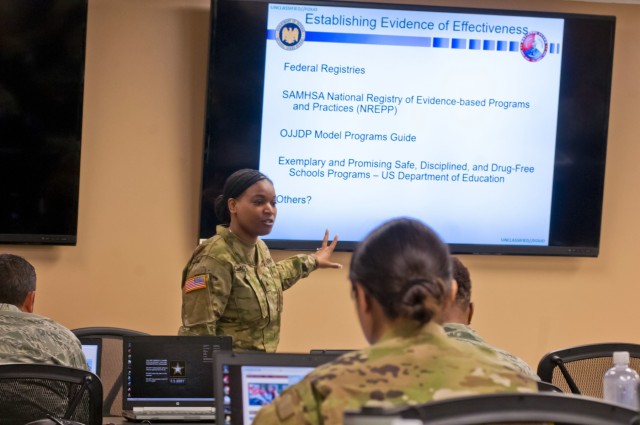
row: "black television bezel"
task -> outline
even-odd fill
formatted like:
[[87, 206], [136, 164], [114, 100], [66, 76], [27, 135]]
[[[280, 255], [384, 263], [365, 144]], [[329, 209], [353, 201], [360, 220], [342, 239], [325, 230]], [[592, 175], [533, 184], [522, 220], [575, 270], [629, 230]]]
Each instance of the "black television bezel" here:
[[[36, 215], [29, 219], [32, 223], [29, 229], [13, 232], [9, 232], [9, 228], [0, 230], [0, 244], [54, 245], [73, 246], [77, 244], [79, 204], [80, 164], [82, 137], [84, 92], [87, 34], [88, 6], [88, 0], [74, 0], [73, 4], [59, 0], [46, 0], [52, 8], [60, 5], [71, 8], [66, 12], [79, 18], [72, 30], [77, 32], [77, 39], [72, 40], [76, 43], [73, 53], [78, 55], [79, 60], [75, 64], [73, 80], [75, 87], [72, 94], [76, 109], [74, 118], [69, 118], [69, 123], [73, 122], [73, 136], [68, 139], [72, 141], [73, 146], [67, 146], [66, 157], [62, 157], [58, 166], [63, 167], [71, 164], [73, 181], [68, 191], [63, 214], [65, 214], [65, 224], [58, 226], [58, 229], [67, 228], [68, 232], [58, 232], [52, 226], [49, 231], [36, 230], [37, 226], [36, 221], [40, 218]], [[53, 140], [57, 135], [44, 134], [43, 140], [48, 136]], [[54, 143], [50, 143], [45, 149], [51, 150]], [[37, 7], [43, 3], [39, 2], [30, 6]], [[40, 150], [39, 155], [44, 156], [46, 152]], [[55, 25], [65, 25], [69, 22], [62, 22]], [[56, 214], [63, 210], [54, 208]], [[45, 181], [39, 181], [38, 185], [43, 185]], [[22, 192], [20, 196], [28, 196]], [[21, 2], [16, 0], [16, 4]], [[55, 143], [59, 143], [58, 139]], [[64, 175], [72, 175], [68, 173]]]
[[[492, 9], [446, 6], [345, 1], [281, 0], [211, 0], [209, 63], [207, 79], [206, 109], [199, 237], [202, 240], [212, 236], [218, 223], [213, 212], [213, 199], [220, 193], [225, 179], [233, 172], [242, 168], [258, 168], [263, 85], [263, 79], [257, 82], [241, 78], [216, 85], [215, 79], [218, 74], [234, 75], [224, 68], [239, 69], [238, 62], [220, 63], [220, 56], [226, 56], [232, 50], [245, 51], [244, 64], [260, 71], [264, 69], [265, 45], [253, 46], [245, 39], [227, 40], [220, 33], [233, 23], [219, 18], [219, 7], [223, 4], [233, 4], [251, 14], [265, 13], [270, 3], [328, 6], [365, 7], [455, 13], [471, 13], [558, 18], [565, 18], [565, 46], [569, 37], [588, 37], [582, 40], [587, 46], [590, 40], [600, 41], [607, 44], [600, 61], [595, 61], [587, 54], [572, 53], [571, 62], [563, 55], [555, 158], [549, 246], [525, 245], [448, 244], [453, 254], [598, 257], [600, 248], [605, 173], [616, 22], [615, 16], [509, 9]], [[575, 125], [560, 126], [561, 122], [570, 122], [572, 117], [562, 106], [578, 95], [579, 89], [596, 88], [597, 106], [587, 115], [585, 104], [577, 106], [582, 109], [581, 122], [600, 122], [598, 135]], [[287, 240], [265, 239], [266, 244], [273, 249], [304, 251], [316, 249], [320, 240]], [[599, 68], [599, 78], [586, 78], [579, 86], [570, 76], [574, 69], [586, 66]], [[573, 162], [576, 153], [569, 155], [563, 150], [585, 141], [590, 145], [580, 153], [583, 167], [578, 169]], [[216, 137], [221, 131], [230, 131], [235, 135], [235, 148], [230, 150], [230, 144], [218, 145]], [[580, 33], [566, 30], [566, 26], [590, 21], [591, 28]], [[246, 30], [263, 41], [266, 26], [245, 26]], [[231, 109], [235, 119], [227, 119], [223, 125], [215, 120], [223, 109]], [[339, 241], [337, 251], [352, 251], [359, 241]], [[557, 206], [567, 197], [573, 197], [576, 202], [569, 209], [559, 210]], [[225, 93], [234, 93], [242, 107], [228, 103]], [[572, 237], [569, 244], [559, 238], [564, 235]], [[567, 228], [562, 236], [555, 233], [560, 228]], [[581, 188], [582, 197], [576, 199], [577, 188]], [[245, 93], [238, 84], [239, 80], [245, 83]], [[260, 79], [263, 75], [247, 74], [255, 79]], [[590, 229], [590, 234], [585, 237], [583, 229]], [[247, 80], [252, 90], [246, 90]]]

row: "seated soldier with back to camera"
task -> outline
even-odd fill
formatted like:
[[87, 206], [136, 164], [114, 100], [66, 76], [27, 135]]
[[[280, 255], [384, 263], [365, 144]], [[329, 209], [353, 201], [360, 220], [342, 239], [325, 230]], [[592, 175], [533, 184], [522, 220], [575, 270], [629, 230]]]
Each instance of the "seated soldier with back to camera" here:
[[441, 327], [443, 310], [454, 300], [456, 289], [452, 283], [450, 255], [447, 247], [430, 228], [418, 221], [410, 219], [397, 219], [386, 223], [374, 230], [356, 249], [352, 256], [349, 277], [358, 318], [364, 335], [372, 345], [365, 349], [349, 353], [315, 369], [298, 383], [288, 388], [270, 404], [261, 408], [253, 424], [342, 424], [345, 410], [357, 410], [365, 406], [403, 406], [447, 398], [486, 393], [509, 392], [532, 392], [537, 390], [536, 383], [499, 359], [492, 352], [448, 338]]
[[455, 300], [444, 312], [444, 329], [448, 336], [457, 340], [467, 343], [476, 345], [495, 352], [497, 356], [512, 365], [525, 375], [536, 380], [540, 379], [528, 364], [518, 357], [506, 351], [492, 346], [487, 343], [469, 326], [474, 312], [474, 304], [471, 300], [471, 286], [470, 273], [458, 257], [452, 257], [453, 280], [456, 281], [458, 290]]
[[33, 313], [36, 288], [36, 275], [34, 267], [22, 257], [10, 254], [0, 254], [0, 363], [37, 363], [58, 365], [81, 369], [89, 370], [80, 342], [71, 331], [54, 321], [48, 318]]

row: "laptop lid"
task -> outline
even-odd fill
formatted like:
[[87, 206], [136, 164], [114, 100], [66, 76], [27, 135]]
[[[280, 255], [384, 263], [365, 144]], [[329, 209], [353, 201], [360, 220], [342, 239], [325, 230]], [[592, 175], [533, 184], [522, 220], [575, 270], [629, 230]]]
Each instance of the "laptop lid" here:
[[128, 411], [154, 407], [214, 407], [213, 370], [213, 353], [219, 350], [232, 350], [232, 341], [230, 336], [146, 336], [124, 336], [123, 341], [123, 410]]
[[94, 373], [95, 375], [100, 376], [101, 357], [102, 351], [102, 338], [84, 337], [80, 337], [79, 339], [82, 345], [82, 350], [86, 360], [89, 367], [90, 372]]
[[298, 382], [317, 366], [331, 361], [339, 356], [335, 354], [294, 354], [251, 352], [236, 353], [232, 352], [217, 352], [214, 357], [214, 393], [223, 395], [216, 398], [217, 424], [230, 425], [246, 425], [251, 424], [259, 409], [264, 405], [269, 403], [282, 392], [285, 388]]

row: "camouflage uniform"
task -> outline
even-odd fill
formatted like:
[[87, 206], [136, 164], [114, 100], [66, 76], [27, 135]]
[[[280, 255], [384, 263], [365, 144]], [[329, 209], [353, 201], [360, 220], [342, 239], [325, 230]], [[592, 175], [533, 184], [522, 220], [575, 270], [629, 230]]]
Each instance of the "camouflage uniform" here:
[[276, 263], [272, 259], [264, 241], [258, 240], [255, 246], [246, 246], [226, 227], [218, 225], [216, 235], [198, 246], [183, 272], [182, 285], [182, 326], [179, 331], [179, 335], [229, 335], [233, 337], [233, 350], [257, 350], [275, 352], [279, 341], [280, 320], [283, 304], [283, 292], [301, 278], [308, 276], [317, 266], [316, 256], [312, 255], [298, 255]]
[[36, 314], [23, 312], [16, 306], [9, 304], [0, 304], [0, 363], [37, 363], [59, 365], [88, 370], [88, 366], [79, 341], [72, 332], [49, 318], [43, 317]]
[[405, 322], [384, 335], [377, 343], [363, 350], [345, 354], [334, 361], [316, 368], [301, 381], [285, 390], [275, 401], [260, 410], [253, 423], [258, 425], [267, 424], [342, 424], [344, 410], [357, 410], [364, 406], [390, 406], [417, 404], [440, 399], [484, 393], [507, 392], [531, 392], [537, 389], [535, 381], [523, 376], [500, 361], [491, 352], [447, 338], [440, 325], [430, 323], [419, 329]]
[[458, 323], [444, 323], [444, 329], [447, 335], [451, 338], [478, 346], [486, 348], [496, 353], [498, 357], [517, 368], [521, 373], [535, 380], [541, 380], [528, 364], [518, 357], [510, 353], [490, 345], [483, 340], [473, 329], [466, 325]]

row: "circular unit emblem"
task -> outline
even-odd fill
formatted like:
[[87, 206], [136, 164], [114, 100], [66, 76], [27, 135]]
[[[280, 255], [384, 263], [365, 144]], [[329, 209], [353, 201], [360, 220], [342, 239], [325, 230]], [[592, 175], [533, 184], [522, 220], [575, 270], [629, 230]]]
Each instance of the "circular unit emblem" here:
[[541, 32], [533, 31], [526, 34], [522, 39], [520, 43], [520, 50], [523, 57], [530, 62], [536, 62], [544, 58], [548, 51], [548, 43], [546, 38]]
[[303, 44], [305, 37], [305, 30], [302, 24], [298, 21], [294, 19], [288, 19], [279, 23], [275, 31], [275, 37], [276, 41], [280, 47], [286, 50], [294, 50], [299, 48]]

